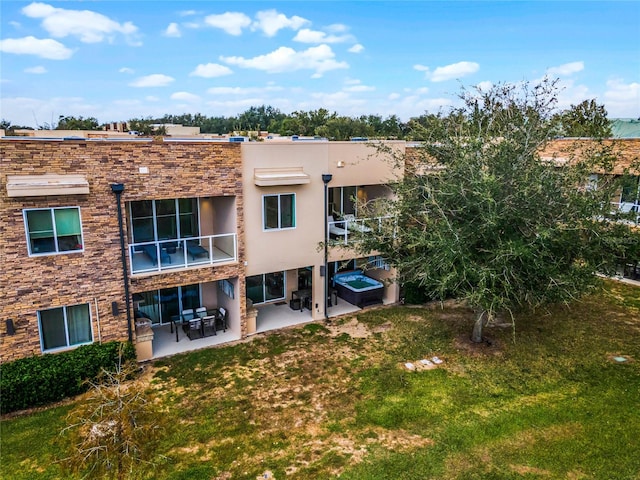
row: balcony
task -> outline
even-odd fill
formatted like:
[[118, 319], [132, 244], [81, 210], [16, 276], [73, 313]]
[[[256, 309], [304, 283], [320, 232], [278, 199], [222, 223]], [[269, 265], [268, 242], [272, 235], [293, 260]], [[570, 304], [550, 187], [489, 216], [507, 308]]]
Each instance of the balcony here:
[[356, 218], [352, 215], [345, 215], [343, 219], [339, 220], [333, 220], [333, 216], [328, 218], [329, 244], [338, 245], [338, 244], [347, 245], [351, 242], [357, 241], [361, 236], [374, 231], [378, 231], [389, 227], [389, 222], [394, 223], [394, 216], [384, 216], [372, 218]]
[[621, 216], [621, 221], [627, 223], [634, 225], [640, 223], [640, 205], [635, 202], [612, 202], [612, 214], [617, 214]]
[[214, 235], [151, 242], [135, 243], [129, 245], [129, 255], [132, 275], [147, 273], [160, 272], [178, 269], [182, 269], [237, 261], [237, 239], [236, 234], [220, 234]]

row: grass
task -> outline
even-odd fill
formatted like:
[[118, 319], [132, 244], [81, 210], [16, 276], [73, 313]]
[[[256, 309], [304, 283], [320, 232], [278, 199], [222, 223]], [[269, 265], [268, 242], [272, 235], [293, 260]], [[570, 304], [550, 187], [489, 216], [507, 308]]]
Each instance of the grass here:
[[[203, 350], [156, 361], [149, 372], [149, 387], [157, 407], [163, 412], [157, 419], [164, 429], [154, 470], [145, 479], [254, 479], [270, 472], [274, 478], [413, 479], [640, 479], [640, 289], [609, 282], [605, 291], [568, 307], [560, 306], [518, 316], [516, 330], [500, 324], [485, 329], [493, 345], [471, 346], [467, 340], [474, 314], [456, 305], [441, 308], [397, 307], [372, 310], [340, 320], [331, 326], [314, 324], [261, 337], [229, 347]], [[0, 479], [62, 478], [56, 460], [61, 454], [54, 441], [73, 403], [1, 421]], [[436, 355], [445, 360], [437, 369], [410, 372], [403, 363]], [[618, 364], [611, 357], [622, 355], [630, 360]]]

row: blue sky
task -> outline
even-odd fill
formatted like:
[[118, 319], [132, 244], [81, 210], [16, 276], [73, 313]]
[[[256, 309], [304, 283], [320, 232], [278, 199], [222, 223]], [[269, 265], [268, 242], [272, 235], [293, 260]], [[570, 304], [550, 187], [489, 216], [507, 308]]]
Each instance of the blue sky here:
[[608, 1], [534, 2], [520, 1], [405, 1], [282, 1], [278, 2], [190, 1], [102, 1], [28, 2], [4, 0], [0, 3], [0, 116], [14, 124], [34, 126], [56, 122], [60, 115], [96, 117], [100, 123], [167, 114], [200, 113], [209, 116], [234, 116], [253, 106], [269, 105], [287, 113], [324, 108], [342, 115], [397, 115], [402, 121], [455, 104], [461, 87], [482, 86], [506, 82], [537, 81], [546, 75], [560, 79], [560, 108], [592, 98], [605, 105], [610, 118], [640, 118], [640, 2]]

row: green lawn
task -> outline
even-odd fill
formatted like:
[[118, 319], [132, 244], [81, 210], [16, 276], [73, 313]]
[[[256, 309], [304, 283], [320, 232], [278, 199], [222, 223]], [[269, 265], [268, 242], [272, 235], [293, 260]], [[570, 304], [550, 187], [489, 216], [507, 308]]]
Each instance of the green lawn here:
[[[132, 478], [176, 479], [243, 479], [270, 478], [417, 479], [640, 479], [640, 289], [609, 282], [607, 290], [568, 307], [560, 306], [518, 317], [516, 330], [505, 324], [485, 329], [492, 343], [473, 348], [468, 342], [473, 314], [462, 307], [449, 306], [445, 308], [399, 307], [375, 309], [339, 320], [336, 325], [311, 324], [228, 347], [193, 352], [156, 362], [147, 374], [163, 431], [153, 472]], [[0, 479], [64, 479], [55, 461], [61, 454], [55, 441], [73, 404], [1, 421]], [[437, 356], [445, 361], [435, 369], [408, 371], [403, 364]], [[614, 356], [625, 356], [627, 362], [615, 362]]]

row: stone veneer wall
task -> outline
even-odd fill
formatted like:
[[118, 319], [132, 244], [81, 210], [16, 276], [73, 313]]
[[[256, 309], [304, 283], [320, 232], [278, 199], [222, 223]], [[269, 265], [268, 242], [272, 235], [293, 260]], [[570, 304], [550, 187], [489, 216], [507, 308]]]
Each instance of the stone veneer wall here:
[[550, 157], [571, 159], [575, 157], [579, 158], [581, 154], [596, 151], [605, 148], [615, 157], [615, 163], [612, 174], [622, 174], [626, 169], [630, 169], [630, 173], [638, 174], [638, 162], [640, 162], [640, 138], [620, 139], [606, 139], [599, 142], [592, 139], [570, 138], [556, 139], [549, 142], [541, 152], [542, 157]]
[[[135, 200], [196, 197], [235, 196], [237, 209], [238, 262], [230, 265], [202, 267], [130, 279], [130, 294], [158, 288], [213, 281], [225, 278], [239, 277], [239, 298], [244, 299], [244, 241], [241, 160], [240, 144], [226, 143], [168, 143], [157, 137], [153, 142], [67, 140], [63, 141], [23, 140], [0, 140], [0, 216], [1, 222], [0, 255], [2, 264], [0, 270], [0, 361], [6, 361], [41, 353], [37, 314], [38, 310], [90, 302], [95, 341], [124, 340], [128, 338], [116, 199], [109, 185], [122, 182], [125, 186], [122, 198], [125, 234], [128, 228], [126, 202]], [[22, 209], [62, 206], [80, 206], [84, 243], [84, 252], [33, 257], [29, 257]], [[6, 191], [7, 175], [38, 175], [46, 173], [85, 175], [91, 188], [88, 195], [9, 198]], [[241, 326], [243, 335], [246, 331], [246, 311], [244, 302], [240, 301]], [[13, 319], [16, 335], [6, 335], [6, 319]], [[111, 305], [116, 300], [120, 307], [120, 314], [113, 317]], [[146, 167], [149, 173], [140, 173], [140, 167]]]

